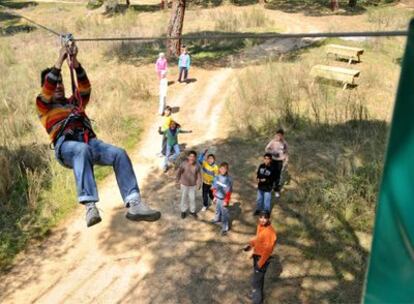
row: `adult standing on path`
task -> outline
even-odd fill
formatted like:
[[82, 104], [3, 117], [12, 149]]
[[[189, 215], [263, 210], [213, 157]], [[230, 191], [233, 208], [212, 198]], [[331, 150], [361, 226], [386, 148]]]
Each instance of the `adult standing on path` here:
[[275, 137], [269, 142], [265, 149], [266, 153], [270, 153], [272, 156], [272, 166], [274, 170], [275, 177], [274, 178], [274, 183], [275, 197], [278, 198], [280, 197], [280, 192], [282, 187], [281, 176], [282, 172], [287, 166], [289, 157], [288, 156], [288, 144], [284, 137], [284, 129], [279, 129], [276, 133]]
[[253, 260], [252, 292], [251, 297], [253, 304], [262, 304], [264, 300], [264, 279], [270, 261], [269, 260], [277, 240], [276, 232], [270, 222], [270, 213], [266, 211], [262, 211], [259, 215], [258, 226], [257, 225], [256, 237], [251, 240], [248, 245], [244, 247], [245, 252], [253, 249], [251, 256]]
[[178, 63], [179, 71], [179, 75], [178, 82], [186, 82], [188, 77], [188, 72], [190, 68], [191, 63], [191, 59], [190, 56], [187, 51], [186, 47], [183, 47], [182, 50], [181, 54], [180, 54]]
[[[40, 119], [54, 145], [56, 158], [63, 166], [73, 169], [77, 188], [78, 201], [85, 206], [87, 228], [102, 221], [95, 203], [99, 201], [93, 168], [95, 164], [107, 166], [113, 166], [120, 191], [125, 205], [128, 209], [126, 216], [129, 220], [141, 221], [154, 221], [160, 218], [160, 212], [151, 209], [141, 201], [141, 195], [131, 161], [125, 150], [105, 143], [97, 138], [92, 128], [90, 121], [84, 110], [90, 101], [91, 86], [87, 74], [77, 59], [78, 50], [74, 44], [70, 47], [62, 47], [57, 61], [53, 67], [41, 72], [41, 83], [42, 89], [36, 100], [37, 111]], [[61, 68], [64, 62], [69, 57], [72, 62], [78, 86], [73, 96], [66, 98], [61, 73]]]
[[166, 74], [168, 67], [168, 62], [166, 58], [165, 59], [165, 54], [161, 52], [160, 54], [159, 52], [159, 56], [156, 62], [155, 66], [157, 74], [159, 80], [161, 80], [162, 72], [165, 72]]

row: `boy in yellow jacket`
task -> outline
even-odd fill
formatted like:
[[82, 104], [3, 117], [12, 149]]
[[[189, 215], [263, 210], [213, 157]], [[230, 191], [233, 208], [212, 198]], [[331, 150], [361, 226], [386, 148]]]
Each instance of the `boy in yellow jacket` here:
[[215, 162], [215, 155], [209, 153], [206, 160], [206, 155], [209, 149], [206, 149], [200, 156], [198, 160], [201, 166], [202, 170], [202, 175], [203, 183], [202, 187], [203, 207], [201, 211], [205, 211], [210, 207], [209, 201], [209, 197], [212, 201], [214, 198], [213, 194], [211, 190], [214, 178], [218, 175], [219, 171], [218, 165]]

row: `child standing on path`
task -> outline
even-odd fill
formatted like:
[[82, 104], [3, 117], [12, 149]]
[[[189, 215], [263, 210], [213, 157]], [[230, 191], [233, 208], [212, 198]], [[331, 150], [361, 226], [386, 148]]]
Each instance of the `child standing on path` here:
[[156, 62], [155, 66], [158, 78], [161, 79], [161, 76], [162, 72], [167, 72], [168, 64], [167, 60], [164, 53], [159, 53], [159, 56]]
[[215, 161], [215, 154], [208, 154], [206, 161], [205, 159], [208, 149], [206, 149], [203, 154], [201, 154], [199, 158], [199, 162], [202, 168], [202, 173], [203, 183], [202, 187], [203, 207], [201, 211], [206, 211], [209, 207], [209, 197], [212, 201], [214, 198], [213, 194], [211, 189], [214, 178], [218, 175], [219, 169]]
[[211, 223], [222, 223], [222, 228], [221, 235], [226, 236], [229, 229], [229, 212], [228, 208], [231, 197], [233, 183], [232, 178], [228, 175], [229, 167], [228, 163], [224, 162], [219, 165], [219, 174], [214, 179], [212, 187], [214, 198], [213, 202], [216, 203], [215, 219]]
[[182, 79], [183, 75], [184, 77], [183, 81], [186, 82], [188, 77], [188, 72], [190, 67], [191, 61], [190, 55], [188, 53], [186, 48], [184, 47], [183, 46], [181, 54], [179, 57], [178, 68], [179, 66], [179, 75], [178, 82], [182, 83]]
[[[180, 150], [178, 142], [178, 134], [181, 133], [190, 133], [193, 131], [185, 131], [180, 128], [175, 121], [171, 121], [170, 125], [168, 129], [164, 131], [160, 128], [159, 131], [160, 134], [165, 136], [167, 141], [166, 146], [166, 154], [163, 163], [163, 168], [165, 173], [168, 169], [168, 165], [169, 161], [175, 161], [178, 157], [180, 153]], [[173, 150], [174, 154], [170, 155]]]
[[275, 175], [275, 171], [272, 165], [272, 156], [269, 152], [264, 155], [264, 162], [258, 167], [257, 174], [257, 179], [258, 185], [256, 206], [255, 215], [259, 214], [260, 212], [264, 210], [270, 213], [271, 207], [271, 195], [272, 189], [274, 185]]
[[276, 232], [270, 222], [270, 213], [266, 211], [262, 211], [259, 215], [256, 237], [250, 241], [248, 245], [244, 247], [245, 252], [253, 249], [251, 257], [253, 260], [253, 267], [252, 290], [251, 298], [253, 304], [262, 304], [264, 300], [264, 279], [269, 263], [270, 257], [273, 251], [277, 238]]
[[276, 134], [274, 138], [268, 144], [264, 150], [272, 155], [272, 166], [274, 170], [275, 178], [274, 183], [275, 197], [279, 199], [282, 185], [281, 184], [281, 175], [283, 170], [287, 167], [288, 161], [288, 144], [284, 138], [284, 129], [279, 129]]
[[200, 190], [201, 182], [201, 173], [200, 166], [197, 162], [197, 153], [194, 151], [189, 151], [186, 162], [183, 162], [177, 172], [176, 181], [177, 187], [181, 188], [181, 202], [180, 206], [181, 212], [181, 218], [184, 219], [187, 214], [188, 208], [187, 199], [190, 203], [190, 214], [195, 218], [197, 218], [195, 197], [196, 193], [196, 188]]
[[[163, 115], [163, 123], [161, 127], [160, 126], [161, 130], [162, 133], [166, 131], [169, 127], [171, 123], [173, 120], [171, 114], [172, 114], [172, 110], [170, 106], [166, 106]], [[165, 135], [166, 134], [163, 134], [162, 145], [161, 149], [160, 156], [164, 155], [165, 156], [166, 151], [166, 147], [167, 139]]]
[[166, 76], [166, 71], [164, 70], [165, 71], [161, 71], [161, 76], [159, 88], [159, 111], [158, 109], [159, 115], [163, 115], [166, 105], [166, 101], [168, 85], [168, 80]]

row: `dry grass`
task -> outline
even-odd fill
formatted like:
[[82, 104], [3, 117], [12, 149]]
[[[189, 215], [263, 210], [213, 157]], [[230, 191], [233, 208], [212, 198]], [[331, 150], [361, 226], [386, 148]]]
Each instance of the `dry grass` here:
[[[29, 239], [42, 237], [53, 226], [68, 214], [77, 205], [74, 187], [73, 173], [59, 166], [54, 159], [53, 152], [49, 148], [48, 136], [41, 126], [36, 114], [35, 99], [40, 89], [40, 71], [54, 63], [59, 47], [57, 41], [41, 31], [36, 30], [32, 33], [0, 38], [0, 116], [0, 165], [2, 169], [0, 180], [0, 232], [0, 267], [7, 266], [15, 254], [23, 248]], [[144, 125], [143, 118], [156, 104], [147, 74], [153, 71], [152, 67], [144, 66], [138, 69], [131, 64], [117, 64], [105, 56], [105, 52], [113, 46], [86, 44], [80, 47], [79, 58], [87, 71], [92, 84], [92, 98], [87, 112], [94, 121], [95, 129], [101, 139], [130, 149], [137, 143]], [[50, 18], [50, 14], [69, 9], [48, 6], [27, 9], [25, 13], [29, 15], [36, 15], [37, 21], [56, 26], [61, 29], [70, 28], [73, 21], [84, 35], [103, 33], [113, 27], [126, 29], [133, 18], [126, 16], [125, 20], [117, 17], [110, 19], [92, 18], [83, 26], [78, 19], [60, 21], [56, 18]], [[101, 169], [95, 171], [99, 181], [108, 174], [111, 170]], [[68, 81], [68, 68], [63, 68], [67, 91], [70, 87]], [[140, 21], [135, 21], [138, 27]], [[80, 8], [73, 8], [76, 12]]]

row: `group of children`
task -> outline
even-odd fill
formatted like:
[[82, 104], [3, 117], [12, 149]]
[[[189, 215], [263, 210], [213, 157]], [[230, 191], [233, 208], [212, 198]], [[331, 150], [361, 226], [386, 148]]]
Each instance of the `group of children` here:
[[[278, 129], [274, 138], [266, 146], [263, 161], [259, 166], [256, 173], [257, 185], [257, 196], [254, 214], [259, 216], [256, 237], [245, 246], [244, 251], [250, 251], [253, 262], [253, 269], [252, 292], [249, 296], [253, 303], [263, 303], [263, 295], [264, 277], [270, 261], [270, 257], [276, 242], [276, 233], [270, 222], [270, 215], [272, 207], [272, 190], [275, 194], [275, 198], [279, 198], [283, 182], [282, 173], [288, 164], [288, 145], [284, 137], [284, 129]], [[217, 164], [215, 155], [207, 149], [198, 156], [194, 150], [188, 152], [185, 160], [176, 169], [176, 186], [181, 192], [180, 208], [182, 220], [189, 215], [196, 219], [198, 218], [197, 212], [196, 195], [197, 191], [202, 191], [202, 207], [201, 212], [205, 212], [212, 204], [216, 205], [214, 218], [210, 221], [215, 224], [221, 224], [221, 235], [226, 236], [230, 228], [229, 206], [233, 189], [233, 181], [229, 173], [229, 164], [225, 162]], [[172, 119], [172, 108], [166, 105], [166, 88], [168, 84], [166, 77], [167, 61], [162, 53], [156, 65], [160, 81], [160, 107], [159, 112], [163, 117], [164, 121], [158, 132], [163, 136], [160, 156], [163, 156], [162, 167], [165, 173], [175, 163], [181, 153], [178, 138], [179, 133], [192, 133], [182, 129], [180, 125]], [[183, 49], [179, 62], [179, 83], [184, 75], [184, 82], [187, 78], [190, 60], [187, 50]]]

